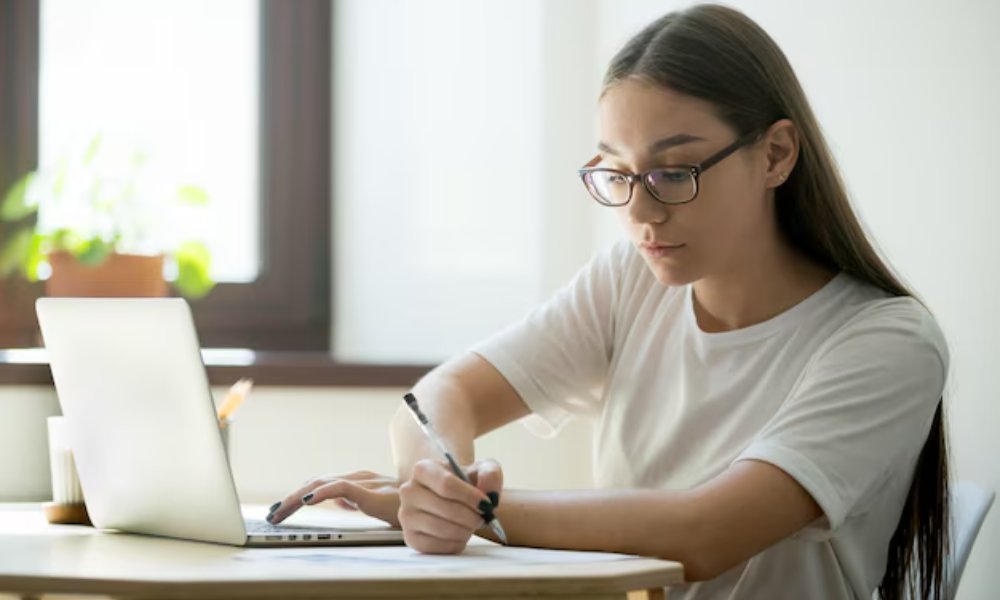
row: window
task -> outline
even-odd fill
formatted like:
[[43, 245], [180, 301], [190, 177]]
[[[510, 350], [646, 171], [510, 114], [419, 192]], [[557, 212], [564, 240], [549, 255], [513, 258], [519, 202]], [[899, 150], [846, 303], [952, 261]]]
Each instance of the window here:
[[[4, 189], [18, 176], [98, 128], [142, 144], [155, 139], [155, 151], [183, 174], [209, 188], [215, 215], [204, 224], [216, 257], [215, 274], [222, 282], [208, 297], [192, 304], [203, 346], [263, 350], [328, 351], [330, 332], [329, 148], [330, 144], [331, 4], [324, 0], [249, 3], [239, 0], [204, 2], [97, 0], [82, 3], [65, 0], [6, 0], [0, 6], [0, 92], [5, 99], [0, 113], [0, 184]], [[0, 347], [35, 345], [33, 302], [40, 287], [7, 280], [0, 291]]]
[[40, 30], [39, 156], [41, 165], [53, 164], [73, 148], [85, 147], [96, 134], [102, 135], [103, 146], [143, 152], [153, 165], [182, 181], [203, 187], [211, 198], [205, 220], [175, 223], [169, 229], [205, 240], [213, 258], [212, 275], [218, 282], [251, 283], [259, 274], [259, 172], [260, 5], [246, 0], [148, 0], [141, 2], [126, 0], [42, 0]]

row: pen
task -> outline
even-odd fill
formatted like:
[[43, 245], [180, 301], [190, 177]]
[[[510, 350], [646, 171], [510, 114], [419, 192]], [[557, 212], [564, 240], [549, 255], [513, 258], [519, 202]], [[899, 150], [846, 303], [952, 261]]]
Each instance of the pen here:
[[[411, 393], [407, 393], [404, 397], [407, 406], [417, 421], [420, 427], [430, 441], [435, 444], [444, 456], [455, 474], [464, 482], [471, 484], [470, 480], [462, 470], [430, 423], [427, 417], [420, 409], [416, 397]], [[483, 513], [484, 521], [496, 535], [503, 544], [507, 546], [507, 538], [504, 530], [499, 521], [493, 513], [493, 507], [491, 503]]]

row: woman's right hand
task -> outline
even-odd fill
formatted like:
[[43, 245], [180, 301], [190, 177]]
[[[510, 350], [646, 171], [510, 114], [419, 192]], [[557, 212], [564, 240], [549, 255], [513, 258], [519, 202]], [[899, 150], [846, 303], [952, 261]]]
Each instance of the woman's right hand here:
[[[472, 535], [483, 526], [483, 514], [488, 508], [499, 504], [499, 496], [503, 483], [503, 475], [499, 464], [492, 460], [479, 461], [465, 471], [472, 484], [463, 481], [444, 463], [432, 460], [422, 460], [414, 465], [411, 479], [399, 488], [400, 507], [398, 516], [407, 545], [421, 552], [432, 554], [456, 554], [463, 551]], [[495, 500], [491, 501], [491, 491]]]

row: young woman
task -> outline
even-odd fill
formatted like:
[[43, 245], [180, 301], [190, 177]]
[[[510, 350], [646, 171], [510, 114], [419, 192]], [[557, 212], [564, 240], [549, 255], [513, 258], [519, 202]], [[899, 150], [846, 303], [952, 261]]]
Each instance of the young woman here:
[[503, 490], [500, 466], [489, 460], [471, 465], [474, 485], [465, 484], [444, 465], [404, 408], [391, 425], [399, 479], [364, 472], [313, 480], [274, 507], [270, 519], [277, 524], [304, 503], [334, 499], [402, 527], [408, 544], [426, 553], [459, 553], [483, 524], [483, 504], [493, 491], [497, 515], [513, 545], [631, 553], [681, 561], [686, 568], [686, 599], [758, 598], [867, 599], [877, 589], [885, 599], [902, 599], [910, 582], [923, 599], [940, 594], [948, 533], [946, 443], [941, 399], [949, 362], [945, 342], [931, 315], [896, 278], [872, 248], [852, 210], [836, 167], [799, 83], [783, 53], [755, 23], [735, 10], [706, 5], [667, 15], [640, 32], [613, 59], [600, 97], [600, 152], [580, 173], [593, 199], [616, 212], [629, 239], [598, 255], [567, 287], [520, 322], [430, 374], [413, 389], [425, 411], [462, 461], [472, 464], [475, 438], [526, 416], [552, 429], [574, 414], [596, 420], [596, 490], [569, 492]]

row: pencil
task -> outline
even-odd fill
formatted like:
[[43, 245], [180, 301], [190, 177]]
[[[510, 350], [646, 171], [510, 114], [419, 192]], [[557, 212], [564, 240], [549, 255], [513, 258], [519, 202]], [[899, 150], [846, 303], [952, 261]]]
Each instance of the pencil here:
[[228, 391], [218, 411], [218, 418], [223, 427], [225, 426], [235, 412], [245, 400], [253, 386], [253, 380], [243, 378], [236, 382]]

